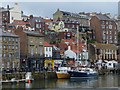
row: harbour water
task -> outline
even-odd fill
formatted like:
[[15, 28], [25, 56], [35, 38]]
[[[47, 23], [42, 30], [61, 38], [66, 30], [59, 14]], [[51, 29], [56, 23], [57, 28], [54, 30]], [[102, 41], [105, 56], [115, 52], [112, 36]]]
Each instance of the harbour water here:
[[[32, 89], [76, 89], [76, 88], [78, 89], [83, 88], [81, 89], [85, 88], [90, 89], [88, 88], [120, 88], [120, 75], [103, 75], [101, 76], [100, 76], [96, 78], [83, 78], [67, 79], [56, 79], [36, 80], [30, 83], [26, 83], [22, 82], [21, 83], [13, 84], [9, 83], [5, 84], [2, 85], [2, 88], [6, 88], [7, 90], [7, 88], [11, 89], [12, 88], [16, 90], [17, 88], [21, 89], [24, 88], [24, 90], [25, 90], [25, 88], [34, 90]], [[114, 90], [116, 89], [112, 89]]]

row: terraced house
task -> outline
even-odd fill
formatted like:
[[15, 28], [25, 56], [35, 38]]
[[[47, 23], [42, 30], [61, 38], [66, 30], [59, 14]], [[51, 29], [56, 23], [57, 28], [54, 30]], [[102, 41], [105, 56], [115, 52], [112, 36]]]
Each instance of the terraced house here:
[[43, 51], [44, 47], [43, 49], [44, 36], [38, 32], [26, 30], [24, 30], [21, 28], [18, 29], [14, 31], [15, 33], [15, 34], [19, 35], [20, 39], [20, 47], [21, 47], [20, 51], [21, 67], [24, 71], [25, 70], [29, 68], [30, 72], [31, 71], [38, 69], [41, 69], [43, 66]]
[[103, 44], [98, 43], [94, 44], [90, 44], [89, 47], [89, 58], [92, 62], [96, 62], [98, 60], [108, 60], [109, 61], [114, 60], [118, 60], [117, 53], [118, 47], [116, 45], [112, 44]]
[[110, 17], [105, 14], [96, 14], [92, 16], [90, 21], [90, 25], [93, 30], [95, 38], [98, 43], [102, 43], [106, 44], [104, 43], [109, 44], [117, 44], [118, 42], [118, 35], [117, 37], [118, 34], [117, 25], [115, 21], [110, 18]]
[[19, 44], [20, 41], [19, 36], [11, 33], [9, 32], [4, 31], [0, 33], [0, 43], [1, 41], [0, 46], [1, 50], [2, 49], [0, 53], [0, 57], [2, 58], [2, 70], [6, 71], [7, 70], [11, 71], [15, 70], [19, 70], [20, 66], [19, 67], [20, 63], [20, 42]]

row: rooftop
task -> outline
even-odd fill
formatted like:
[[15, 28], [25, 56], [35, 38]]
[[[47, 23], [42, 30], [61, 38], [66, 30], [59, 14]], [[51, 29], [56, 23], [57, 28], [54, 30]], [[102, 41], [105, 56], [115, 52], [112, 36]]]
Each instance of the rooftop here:
[[96, 47], [98, 49], [111, 49], [116, 50], [117, 48], [117, 46], [113, 44], [104, 44], [96, 43], [98, 44], [93, 44], [95, 48]]
[[0, 27], [1, 34], [0, 32], [0, 37], [4, 36], [9, 37], [19, 37], [19, 36], [7, 31], [3, 31]]
[[52, 45], [47, 42], [44, 42], [44, 46], [48, 47], [52, 47]]
[[25, 33], [29, 35], [35, 36], [39, 36], [44, 37], [44, 35], [38, 32], [32, 31], [24, 30]]
[[96, 15], [99, 20], [110, 20], [110, 18], [109, 17], [105, 15], [99, 14], [100, 15]]

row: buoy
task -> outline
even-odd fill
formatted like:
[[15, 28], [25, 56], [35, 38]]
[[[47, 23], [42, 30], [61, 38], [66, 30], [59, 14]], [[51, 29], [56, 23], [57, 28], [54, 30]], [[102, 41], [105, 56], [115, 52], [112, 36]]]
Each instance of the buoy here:
[[30, 79], [29, 81], [28, 79], [28, 83], [31, 83]]

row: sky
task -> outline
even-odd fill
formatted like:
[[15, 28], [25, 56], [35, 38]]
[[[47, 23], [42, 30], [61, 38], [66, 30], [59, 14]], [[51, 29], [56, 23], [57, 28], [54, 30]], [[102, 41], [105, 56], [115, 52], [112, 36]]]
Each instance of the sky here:
[[[85, 12], [98, 12], [107, 13], [111, 13], [112, 15], [113, 16], [118, 14], [118, 2], [117, 0], [113, 1], [115, 0], [104, 0], [102, 3], [102, 0], [98, 1], [100, 0], [97, 0], [97, 2], [94, 0], [88, 0], [85, 2], [84, 2], [81, 0], [81, 3], [79, 0], [79, 2], [76, 0], [73, 2], [72, 2], [69, 0], [69, 2], [65, 0], [64, 1], [63, 3], [62, 0], [60, 1], [62, 2], [53, 2], [56, 0], [52, 0], [54, 1], [52, 2], [49, 1], [49, 2], [46, 0], [43, 1], [45, 2], [41, 1], [31, 2], [32, 1], [26, 2], [18, 2], [19, 5], [21, 9], [24, 13], [24, 14], [29, 15], [33, 14], [35, 16], [39, 16], [51, 18], [53, 17], [53, 13], [55, 13], [55, 11], [59, 8], [61, 10], [70, 12], [74, 13]], [[10, 7], [13, 7], [15, 2], [2, 2], [2, 6], [5, 7], [8, 5], [10, 5]]]

